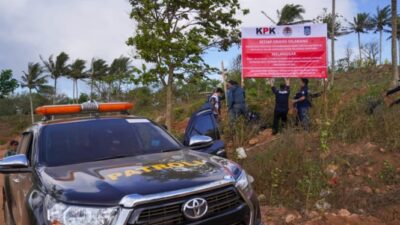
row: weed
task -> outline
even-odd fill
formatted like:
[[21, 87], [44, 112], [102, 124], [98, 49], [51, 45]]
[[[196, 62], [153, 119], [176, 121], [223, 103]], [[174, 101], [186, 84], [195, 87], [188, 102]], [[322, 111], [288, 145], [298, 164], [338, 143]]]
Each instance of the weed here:
[[322, 151], [322, 152], [327, 153], [329, 151], [329, 147], [330, 129], [330, 122], [326, 121], [321, 129], [320, 134], [320, 147]]
[[310, 208], [310, 203], [312, 203], [318, 200], [322, 191], [327, 185], [326, 179], [321, 169], [321, 165], [314, 161], [309, 161], [304, 164], [303, 168], [304, 170], [304, 174], [300, 180], [298, 180], [298, 184], [297, 187], [305, 199], [305, 208], [308, 209]]
[[260, 128], [256, 125], [249, 124], [245, 118], [244, 117], [240, 117], [234, 121], [224, 121], [221, 125], [222, 130], [225, 135], [225, 139], [230, 140], [232, 141], [234, 148], [241, 147], [245, 146], [251, 138], [255, 136], [258, 132]]
[[379, 176], [379, 177], [385, 185], [392, 185], [399, 184], [400, 182], [400, 177], [398, 173], [396, 172], [396, 168], [390, 163], [388, 161], [384, 161], [382, 170], [380, 171]]
[[270, 196], [270, 200], [271, 204], [277, 204], [279, 203], [279, 199], [277, 198], [279, 195], [279, 188], [281, 188], [285, 178], [283, 172], [280, 168], [275, 168], [271, 171]]
[[318, 151], [313, 151], [318, 148], [318, 142], [314, 141], [312, 135], [305, 133], [300, 134], [288, 128], [281, 134], [279, 139], [273, 142], [265, 149], [260, 149], [253, 154], [249, 154], [248, 158], [242, 162], [243, 166], [255, 179], [254, 187], [258, 193], [262, 193], [266, 196], [269, 203], [273, 205], [282, 205], [299, 208], [304, 207], [304, 201], [309, 207], [316, 200], [320, 192], [326, 185], [326, 179], [321, 171], [323, 171], [322, 163], [318, 156]]

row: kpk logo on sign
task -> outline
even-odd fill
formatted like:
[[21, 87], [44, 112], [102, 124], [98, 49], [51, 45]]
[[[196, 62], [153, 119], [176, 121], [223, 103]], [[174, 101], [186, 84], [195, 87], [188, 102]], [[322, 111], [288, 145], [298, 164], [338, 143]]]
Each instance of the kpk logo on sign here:
[[262, 28], [262, 27], [260, 28], [256, 28], [256, 34], [259, 35], [273, 35], [277, 34], [275, 32], [275, 28], [273, 27], [266, 27]]
[[327, 29], [326, 24], [308, 24], [306, 25], [280, 26], [272, 27], [252, 27], [242, 28], [242, 74], [244, 78], [271, 77], [298, 77], [323, 78], [327, 78]]

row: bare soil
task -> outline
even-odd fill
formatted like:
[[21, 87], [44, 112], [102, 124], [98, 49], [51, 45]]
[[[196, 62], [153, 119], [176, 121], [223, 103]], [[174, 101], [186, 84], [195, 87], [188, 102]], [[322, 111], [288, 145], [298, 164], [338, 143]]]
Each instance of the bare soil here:
[[398, 152], [388, 151], [372, 143], [367, 142], [362, 144], [353, 145], [339, 144], [331, 147], [331, 152], [323, 156], [327, 161], [332, 157], [340, 158], [342, 162], [334, 165], [329, 165], [327, 169], [333, 169], [337, 174], [335, 183], [331, 188], [332, 194], [326, 199], [332, 206], [330, 209], [319, 211], [315, 208], [308, 212], [303, 209], [299, 211], [292, 209], [282, 207], [262, 206], [262, 212], [263, 220], [265, 225], [282, 225], [286, 224], [303, 225], [400, 225], [400, 184], [385, 185], [381, 177], [381, 173], [383, 169], [383, 162], [388, 162], [396, 168], [397, 174], [400, 174], [400, 155]]

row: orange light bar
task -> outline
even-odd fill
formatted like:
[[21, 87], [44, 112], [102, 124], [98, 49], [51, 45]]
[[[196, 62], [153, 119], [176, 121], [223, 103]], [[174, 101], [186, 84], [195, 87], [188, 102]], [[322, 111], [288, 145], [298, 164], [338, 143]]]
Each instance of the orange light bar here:
[[133, 106], [133, 104], [132, 103], [122, 102], [119, 102], [115, 103], [102, 103], [98, 104], [98, 111], [101, 112], [111, 112], [126, 111], [132, 108]]
[[72, 104], [70, 105], [51, 105], [43, 106], [36, 108], [35, 112], [38, 114], [45, 115], [56, 115], [71, 114], [80, 113], [81, 111], [81, 105], [77, 104]]
[[[94, 103], [77, 104], [63, 105], [51, 105], [43, 106], [36, 108], [35, 112], [38, 114], [43, 115], [59, 115], [74, 114], [84, 112], [111, 112], [126, 111], [132, 108], [133, 104], [132, 103], [124, 102], [118, 102], [116, 103], [98, 103], [100, 104]], [[91, 104], [89, 105], [84, 105], [86, 104]]]

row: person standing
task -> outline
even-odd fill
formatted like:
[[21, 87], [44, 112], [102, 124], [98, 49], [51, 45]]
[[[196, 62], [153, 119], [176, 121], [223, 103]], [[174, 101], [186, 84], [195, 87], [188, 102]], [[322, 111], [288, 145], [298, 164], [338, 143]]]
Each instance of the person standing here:
[[236, 81], [230, 80], [227, 84], [228, 91], [227, 96], [228, 104], [228, 108], [230, 119], [236, 119], [240, 116], [245, 114], [246, 109], [245, 102], [245, 93], [244, 91], [239, 85]]
[[281, 121], [284, 128], [287, 122], [287, 117], [289, 109], [290, 84], [290, 83], [289, 79], [285, 78], [285, 83], [280, 84], [280, 86], [279, 91], [274, 85], [274, 79], [270, 80], [271, 89], [275, 96], [275, 107], [274, 111], [273, 128], [273, 135], [277, 134], [279, 130], [279, 125]]
[[223, 88], [216, 88], [213, 93], [210, 97], [209, 99], [209, 103], [211, 104], [212, 111], [214, 116], [217, 120], [217, 122], [221, 114], [221, 97], [223, 96], [224, 92], [222, 89]]
[[5, 158], [11, 156], [16, 155], [17, 151], [17, 148], [19, 144], [18, 141], [14, 140], [12, 140], [11, 142], [10, 140], [9, 147], [9, 148], [5, 154], [3, 158]]
[[309, 100], [308, 86], [309, 80], [302, 77], [301, 82], [301, 87], [299, 91], [300, 92], [297, 92], [293, 101], [294, 107], [296, 108], [297, 112], [297, 124], [301, 124], [306, 131], [309, 131], [310, 126], [309, 109], [311, 106], [311, 104]]

